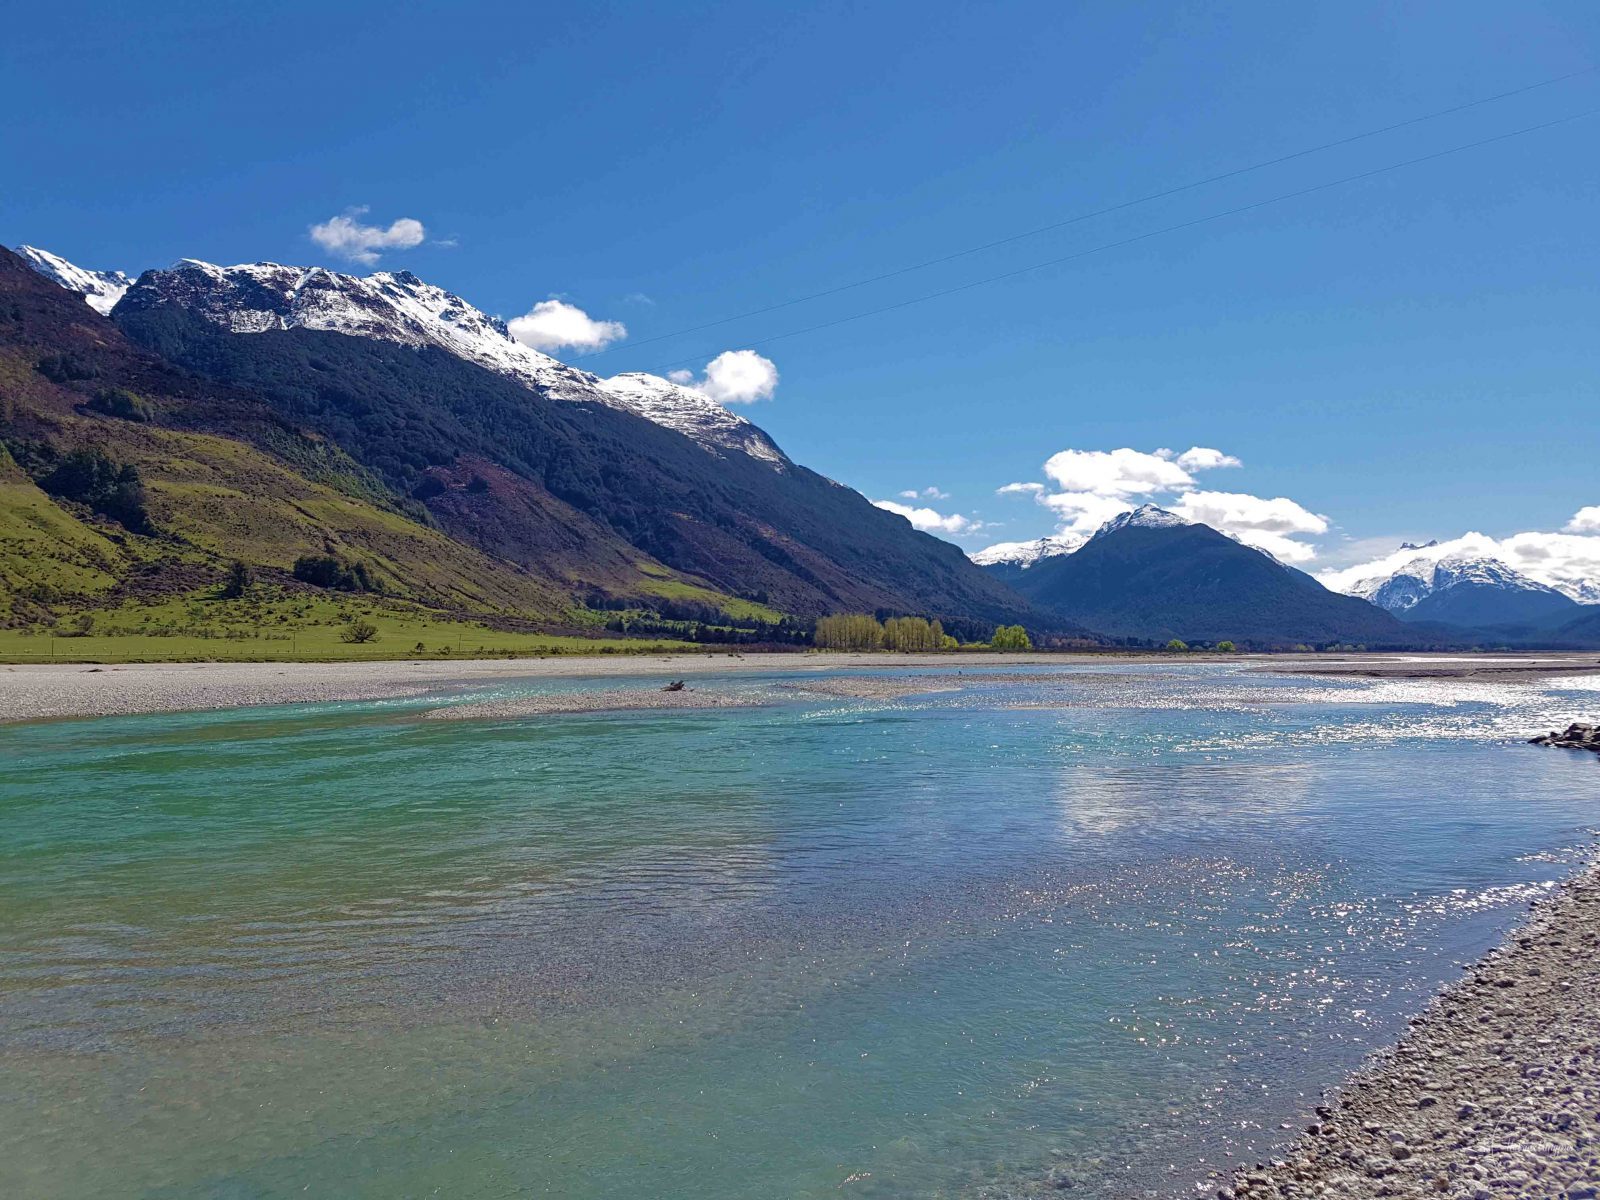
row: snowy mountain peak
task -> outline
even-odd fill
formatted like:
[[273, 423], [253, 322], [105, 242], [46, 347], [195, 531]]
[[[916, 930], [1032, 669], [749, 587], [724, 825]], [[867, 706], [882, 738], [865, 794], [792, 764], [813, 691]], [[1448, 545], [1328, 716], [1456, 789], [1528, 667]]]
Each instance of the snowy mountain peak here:
[[70, 291], [82, 294], [89, 305], [103, 315], [108, 314], [130, 287], [132, 280], [121, 271], [102, 272], [84, 269], [50, 252], [23, 244], [15, 249], [33, 270]]
[[1455, 552], [1442, 558], [1421, 557], [1411, 560], [1389, 574], [1359, 581], [1348, 591], [1392, 612], [1406, 612], [1428, 596], [1466, 585], [1495, 589], [1503, 592], [1560, 595], [1559, 590], [1531, 579], [1494, 557]]
[[607, 404], [679, 432], [716, 453], [739, 451], [782, 470], [790, 462], [764, 432], [701, 393], [650, 375], [634, 374], [603, 380], [514, 340], [505, 322], [482, 312], [458, 295], [428, 283], [408, 271], [380, 272], [361, 278], [321, 268], [259, 263], [223, 267], [187, 258], [167, 270], [145, 271], [130, 289], [126, 303], [134, 308], [175, 304], [237, 334], [304, 328], [393, 342], [413, 347], [434, 346], [516, 381], [554, 400]]
[[1013, 565], [1025, 570], [1044, 559], [1071, 553], [1080, 547], [1087, 539], [1083, 534], [1063, 533], [1024, 542], [998, 543], [969, 555], [971, 561], [980, 566]]
[[1408, 542], [1402, 542], [1399, 548], [1401, 551], [1430, 549], [1438, 546], [1438, 539], [1432, 539], [1426, 543], [1420, 544]]
[[1167, 528], [1187, 525], [1191, 522], [1154, 504], [1147, 503], [1131, 511], [1119, 514], [1101, 525], [1094, 536], [1099, 537], [1126, 528]]

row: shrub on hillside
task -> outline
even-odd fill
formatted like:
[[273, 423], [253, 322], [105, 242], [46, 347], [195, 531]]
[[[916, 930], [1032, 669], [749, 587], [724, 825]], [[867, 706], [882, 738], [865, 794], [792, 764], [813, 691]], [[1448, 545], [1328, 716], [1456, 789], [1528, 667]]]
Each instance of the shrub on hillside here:
[[304, 555], [294, 562], [293, 574], [296, 579], [317, 587], [349, 591], [364, 592], [380, 590], [365, 563], [358, 561], [349, 564], [335, 555]]
[[37, 362], [36, 369], [48, 379], [57, 384], [63, 384], [94, 378], [98, 373], [96, 368], [71, 352], [46, 356]]
[[86, 405], [89, 409], [102, 414], [136, 422], [148, 422], [151, 418], [151, 411], [148, 404], [137, 395], [123, 388], [107, 388], [97, 392]]
[[84, 504], [99, 514], [120, 522], [130, 532], [147, 534], [155, 532], [146, 508], [145, 491], [137, 469], [132, 464], [120, 464], [95, 447], [73, 451], [61, 459], [37, 481], [42, 490], [53, 496]]

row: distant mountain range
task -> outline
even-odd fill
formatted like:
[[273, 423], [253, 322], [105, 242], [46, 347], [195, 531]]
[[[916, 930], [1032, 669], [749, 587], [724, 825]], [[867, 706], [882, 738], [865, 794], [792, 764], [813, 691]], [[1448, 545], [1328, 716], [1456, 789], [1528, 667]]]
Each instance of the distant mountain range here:
[[1190, 643], [1228, 641], [1260, 647], [1339, 642], [1375, 646], [1416, 644], [1428, 640], [1367, 601], [1330, 592], [1316, 580], [1205, 525], [1192, 524], [1151, 504], [1113, 518], [1075, 551], [1032, 556], [1025, 569], [1009, 558], [986, 566], [1037, 606], [1112, 637], [1161, 641], [1174, 637]]
[[[0, 252], [0, 430], [13, 509], [0, 515], [0, 582], [30, 595], [176, 593], [219, 576], [233, 556], [284, 578], [298, 557], [322, 552], [365, 562], [390, 592], [438, 605], [563, 622], [575, 605], [638, 602], [804, 617], [832, 611], [903, 611], [982, 625], [1025, 617], [1026, 604], [954, 548], [789, 459], [764, 431], [696, 391], [644, 374], [602, 379], [518, 344], [499, 321], [405, 272], [364, 277], [264, 263], [225, 268], [189, 260], [134, 280], [80, 269], [53, 254]], [[37, 491], [69, 453], [84, 448], [139, 472], [156, 537], [128, 530], [110, 543], [93, 513]], [[50, 566], [28, 563], [39, 544], [26, 525], [48, 503], [73, 531], [54, 540]]]
[[1418, 551], [1417, 557], [1387, 574], [1360, 580], [1349, 587], [1349, 594], [1359, 596], [1414, 625], [1426, 625], [1443, 632], [1470, 633], [1480, 641], [1555, 645], [1592, 643], [1600, 633], [1600, 606], [1581, 603], [1566, 591], [1535, 580], [1493, 557], [1466, 553], [1442, 554], [1432, 542], [1421, 546], [1403, 545], [1400, 549]]
[[1580, 614], [1581, 605], [1553, 587], [1537, 582], [1493, 558], [1458, 555], [1434, 561], [1422, 556], [1388, 576], [1359, 584], [1350, 591], [1403, 619], [1415, 621], [1435, 621], [1470, 626], [1533, 622], [1542, 623], [1561, 618], [1570, 619]]

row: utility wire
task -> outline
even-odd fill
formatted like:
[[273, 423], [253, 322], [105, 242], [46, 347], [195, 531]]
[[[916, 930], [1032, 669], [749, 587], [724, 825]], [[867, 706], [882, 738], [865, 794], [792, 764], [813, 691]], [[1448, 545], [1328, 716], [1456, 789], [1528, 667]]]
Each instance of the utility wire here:
[[[1600, 113], [1600, 106], [1573, 114], [1325, 182], [1135, 235], [870, 310], [741, 344], [744, 348], [753, 348], [909, 307], [1147, 240], [1316, 193], [1566, 124]], [[652, 373], [684, 364], [703, 361], [715, 350], [683, 358], [651, 368]]]
[[571, 356], [567, 361], [576, 361], [702, 331], [841, 293], [925, 269], [1124, 210], [1322, 152], [1524, 94], [1598, 71], [1599, 65], [1378, 127], [1145, 195], [931, 259], [735, 315], [610, 347]]

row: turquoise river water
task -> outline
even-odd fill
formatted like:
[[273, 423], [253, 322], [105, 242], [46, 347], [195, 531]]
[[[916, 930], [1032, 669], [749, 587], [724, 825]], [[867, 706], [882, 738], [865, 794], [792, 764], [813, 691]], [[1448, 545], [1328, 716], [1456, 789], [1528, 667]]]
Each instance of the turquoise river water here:
[[961, 690], [879, 702], [792, 693], [778, 674], [694, 678], [693, 686], [767, 696], [770, 707], [452, 721], [418, 719], [439, 704], [627, 682], [522, 680], [410, 699], [0, 726], [0, 1194], [9, 1197], [494, 1197], [648, 1198], [972, 1197], [1194, 1195], [1210, 1174], [1269, 1153], [1344, 1074], [1525, 913], [1527, 903], [1574, 867], [1600, 821], [1600, 762], [1522, 744], [1523, 736], [1594, 712], [1600, 681], [1574, 678], [1527, 685], [1319, 680], [1249, 673], [1240, 666], [1109, 665], [985, 679], [969, 668]]

